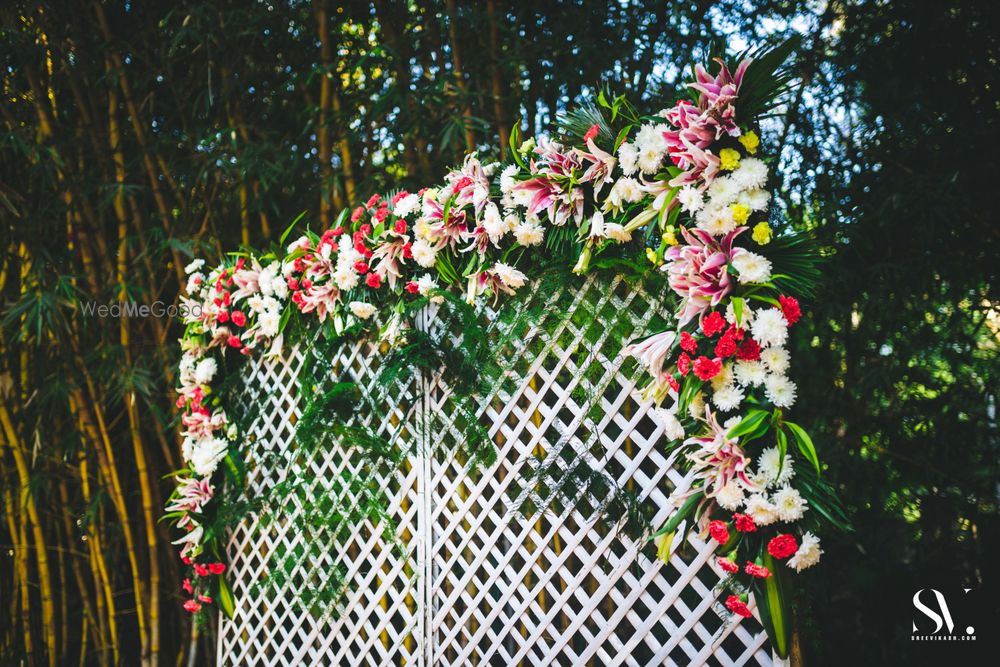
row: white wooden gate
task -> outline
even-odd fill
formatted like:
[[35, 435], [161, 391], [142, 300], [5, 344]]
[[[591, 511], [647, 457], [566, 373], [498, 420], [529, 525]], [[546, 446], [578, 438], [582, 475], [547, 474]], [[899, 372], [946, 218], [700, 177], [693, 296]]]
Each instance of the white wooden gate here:
[[[402, 444], [411, 456], [376, 479], [392, 499], [388, 520], [328, 528], [314, 506], [298, 500], [277, 519], [254, 515], [233, 532], [227, 548], [236, 603], [235, 619], [220, 622], [219, 665], [291, 665], [718, 665], [771, 664], [766, 638], [755, 618], [733, 625], [719, 603], [711, 547], [695, 538], [666, 565], [655, 559], [651, 546], [627, 539], [578, 508], [530, 516], [514, 511], [516, 485], [528, 466], [569, 446], [655, 510], [653, 526], [664, 521], [666, 498], [681, 475], [665, 466], [661, 430], [633, 395], [636, 379], [623, 369], [623, 359], [602, 356], [602, 344], [610, 335], [626, 339], [641, 334], [659, 307], [654, 298], [617, 280], [588, 279], [572, 290], [532, 297], [550, 301], [545, 320], [522, 337], [502, 362], [509, 381], [478, 401], [478, 416], [499, 451], [494, 466], [470, 472], [453, 445], [469, 415], [455, 407], [440, 377], [417, 377], [384, 391], [374, 382], [382, 355], [368, 342], [343, 347], [337, 360], [341, 374], [372, 390], [378, 409], [368, 411], [371, 427]], [[302, 408], [296, 382], [305, 354], [293, 348], [280, 360], [251, 362], [245, 400], [265, 405], [251, 430], [249, 491], [256, 495], [282, 482], [278, 467], [317, 490], [335, 488], [343, 499], [359, 494], [336, 481], [363, 465], [350, 449], [334, 442], [305, 454], [295, 447], [294, 428]], [[336, 603], [301, 595], [309, 589], [331, 590], [340, 581], [344, 588]]]

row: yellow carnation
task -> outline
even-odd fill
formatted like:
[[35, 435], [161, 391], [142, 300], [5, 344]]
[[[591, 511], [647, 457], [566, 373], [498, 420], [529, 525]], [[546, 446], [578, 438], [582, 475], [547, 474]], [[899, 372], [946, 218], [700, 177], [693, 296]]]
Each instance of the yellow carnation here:
[[740, 158], [739, 152], [731, 148], [724, 148], [719, 152], [720, 164], [720, 168], [723, 170], [734, 170], [739, 166]]
[[675, 233], [675, 229], [673, 225], [668, 225], [662, 235], [662, 241], [671, 246], [677, 245], [678, 243]]
[[751, 211], [749, 207], [740, 203], [736, 203], [731, 206], [731, 210], [734, 220], [737, 225], [742, 225], [746, 223], [750, 215]]
[[749, 154], [756, 154], [760, 141], [758, 135], [752, 131], [748, 131], [740, 136], [738, 140], [741, 145], [746, 149]]
[[752, 237], [754, 241], [760, 245], [767, 245], [772, 239], [772, 230], [767, 222], [761, 222], [754, 226], [752, 233]]

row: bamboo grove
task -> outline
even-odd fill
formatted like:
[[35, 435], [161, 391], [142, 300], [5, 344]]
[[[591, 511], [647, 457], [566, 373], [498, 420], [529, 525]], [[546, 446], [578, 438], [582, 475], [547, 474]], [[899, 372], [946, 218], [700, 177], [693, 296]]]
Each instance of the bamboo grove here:
[[[960, 535], [962, 568], [972, 572], [996, 511], [992, 433], [982, 396], [995, 396], [981, 340], [998, 326], [986, 317], [995, 236], [966, 234], [989, 205], [947, 222], [966, 252], [954, 263], [913, 252], [898, 263], [922, 262], [927, 281], [890, 296], [881, 291], [899, 283], [884, 278], [882, 233], [898, 223], [897, 243], [918, 242], [912, 223], [933, 208], [918, 197], [894, 199], [894, 188], [938, 192], [967, 183], [941, 168], [941, 183], [911, 182], [912, 165], [928, 157], [900, 141], [887, 156], [876, 138], [898, 127], [936, 147], [935, 130], [922, 116], [899, 116], [894, 96], [909, 94], [907, 110], [932, 97], [936, 105], [991, 93], [1000, 87], [962, 72], [962, 59], [996, 60], [995, 39], [972, 8], [953, 12], [941, 4], [722, 0], [599, 2], [592, 0], [520, 2], [270, 0], [240, 1], [13, 0], [0, 6], [0, 295], [0, 665], [188, 665], [213, 663], [214, 628], [193, 626], [181, 607], [180, 565], [159, 514], [173, 483], [162, 476], [181, 466], [174, 405], [176, 326], [168, 316], [102, 316], [97, 308], [126, 304], [174, 306], [191, 256], [215, 256], [240, 244], [266, 246], [300, 213], [321, 229], [360, 194], [428, 184], [471, 149], [506, 145], [515, 125], [525, 137], [547, 130], [558, 112], [605, 84], [652, 108], [669, 105], [686, 75], [667, 63], [692, 62], [760, 40], [803, 32], [802, 86], [788, 111], [789, 125], [770, 128], [786, 162], [821, 165], [808, 175], [786, 167], [778, 192], [798, 224], [814, 229], [825, 244], [850, 246], [827, 271], [847, 277], [823, 296], [830, 318], [806, 321], [831, 347], [795, 353], [815, 360], [802, 402], [818, 408], [803, 420], [822, 425], [836, 478], [856, 481], [849, 493], [865, 511], [858, 524], [894, 525], [893, 539], [865, 541], [878, 572], [933, 570], [943, 557], [920, 546], [924, 535]], [[830, 605], [816, 608], [824, 626], [889, 650], [878, 622], [862, 630], [857, 603], [828, 595]], [[936, 112], [959, 120], [967, 146], [981, 146], [997, 129], [962, 107]], [[921, 320], [934, 336], [894, 337], [900, 360], [863, 347]], [[845, 568], [830, 579], [872, 581], [848, 546], [829, 545]], [[933, 95], [881, 66], [883, 54], [951, 94]], [[964, 445], [941, 463], [933, 453], [947, 427]], [[925, 409], [923, 386], [937, 386], [934, 423], [911, 424]], [[930, 357], [941, 370], [913, 379], [904, 361]], [[899, 37], [908, 12], [927, 12], [911, 43]], [[962, 358], [930, 340], [957, 340], [970, 352]], [[863, 398], [873, 406], [848, 424], [843, 419]], [[957, 304], [948, 319], [936, 315], [939, 304]], [[827, 110], [847, 108], [850, 126]], [[960, 465], [980, 460], [975, 477]], [[808, 624], [807, 642], [823, 644]], [[990, 99], [972, 109], [995, 108]]]

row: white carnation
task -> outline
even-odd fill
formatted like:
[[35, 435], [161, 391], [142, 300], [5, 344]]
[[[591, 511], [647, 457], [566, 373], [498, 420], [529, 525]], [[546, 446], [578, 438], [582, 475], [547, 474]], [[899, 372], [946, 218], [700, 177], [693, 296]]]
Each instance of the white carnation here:
[[698, 212], [696, 216], [697, 226], [714, 236], [723, 236], [736, 229], [736, 224], [732, 210], [727, 206], [716, 206], [713, 204]]
[[510, 193], [518, 182], [515, 178], [519, 171], [519, 167], [515, 164], [511, 164], [502, 170], [500, 178], [500, 185], [501, 191], [505, 194]]
[[258, 322], [261, 334], [269, 338], [277, 335], [280, 324], [280, 315], [278, 309], [268, 309], [263, 311], [258, 318]]
[[216, 470], [218, 463], [226, 456], [228, 445], [225, 439], [219, 438], [206, 437], [194, 443], [190, 450], [190, 456], [189, 461], [194, 472], [200, 477], [209, 476]]
[[405, 218], [418, 209], [421, 205], [420, 198], [415, 194], [408, 194], [395, 203], [393, 210], [393, 214], [400, 218]]
[[779, 517], [782, 521], [789, 522], [796, 521], [802, 518], [807, 507], [807, 503], [796, 489], [786, 485], [772, 495], [771, 502], [775, 507]]
[[781, 347], [787, 339], [787, 323], [781, 310], [774, 308], [758, 311], [751, 326], [752, 335], [762, 347]]
[[682, 440], [685, 436], [685, 432], [682, 426], [673, 410], [662, 408], [655, 408], [652, 412], [653, 419], [664, 428], [665, 435], [669, 441]]
[[207, 357], [199, 361], [194, 371], [195, 381], [199, 384], [208, 384], [214, 377], [217, 371], [217, 363], [215, 359], [211, 357]]
[[494, 267], [494, 271], [504, 285], [512, 289], [517, 289], [523, 286], [527, 279], [524, 273], [509, 265], [499, 262]]
[[491, 202], [485, 206], [482, 224], [492, 243], [496, 246], [508, 229], [506, 221], [501, 216], [497, 205]]
[[720, 208], [728, 206], [736, 200], [740, 192], [739, 186], [728, 176], [722, 176], [714, 180], [707, 190], [710, 206]]
[[732, 264], [739, 274], [738, 278], [741, 284], [756, 284], [765, 283], [771, 279], [771, 272], [772, 266], [770, 261], [761, 255], [747, 250], [735, 254], [732, 260]]
[[415, 241], [411, 246], [411, 252], [414, 259], [419, 265], [425, 268], [432, 268], [435, 263], [437, 251], [434, 247], [422, 238]]
[[820, 543], [818, 538], [810, 532], [807, 532], [802, 535], [802, 540], [798, 549], [794, 555], [788, 559], [787, 565], [799, 572], [818, 563], [823, 552], [819, 545]]
[[371, 304], [359, 301], [353, 301], [349, 303], [349, 307], [352, 313], [357, 317], [363, 320], [367, 320], [377, 312], [377, 308]]

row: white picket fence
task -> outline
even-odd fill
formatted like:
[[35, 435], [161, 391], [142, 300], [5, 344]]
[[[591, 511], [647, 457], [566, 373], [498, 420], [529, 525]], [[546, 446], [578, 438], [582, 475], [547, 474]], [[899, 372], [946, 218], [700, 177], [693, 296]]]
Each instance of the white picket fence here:
[[[666, 565], [656, 560], [651, 545], [633, 542], [578, 509], [530, 516], [514, 511], [514, 492], [526, 466], [569, 445], [656, 510], [654, 526], [665, 520], [667, 497], [681, 475], [665, 466], [661, 430], [634, 396], [635, 379], [623, 371], [623, 358], [605, 358], [601, 343], [609, 336], [640, 336], [659, 306], [648, 294], [621, 281], [588, 279], [569, 292], [534, 295], [551, 303], [543, 322], [519, 338], [502, 365], [515, 391], [500, 389], [478, 399], [478, 416], [498, 448], [497, 462], [489, 468], [471, 472], [455, 453], [467, 414], [456, 409], [439, 377], [420, 377], [387, 389], [375, 383], [382, 354], [369, 342], [343, 346], [336, 361], [339, 373], [370, 389], [381, 409], [368, 411], [371, 428], [403, 445], [409, 457], [377, 480], [391, 499], [388, 521], [317, 526], [310, 503], [297, 497], [278, 519], [254, 515], [234, 531], [228, 544], [229, 572], [236, 598], [235, 618], [221, 620], [218, 653], [219, 665], [434, 665], [771, 665], [766, 638], [755, 618], [733, 625], [720, 605], [711, 546], [695, 538]], [[302, 406], [296, 380], [306, 354], [294, 348], [279, 360], [252, 362], [248, 368], [246, 401], [258, 405], [260, 416], [253, 425], [248, 453], [250, 493], [261, 494], [287, 477], [306, 482], [316, 492], [333, 488], [362, 465], [357, 454], [340, 442], [303, 454], [293, 437]], [[337, 572], [346, 585], [338, 600], [303, 602], [303, 590], [330, 588]], [[418, 325], [434, 327], [436, 319], [425, 313]], [[386, 526], [395, 526], [395, 538], [384, 534]]]

